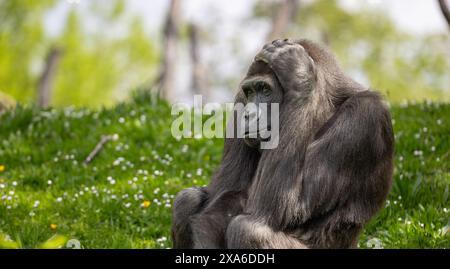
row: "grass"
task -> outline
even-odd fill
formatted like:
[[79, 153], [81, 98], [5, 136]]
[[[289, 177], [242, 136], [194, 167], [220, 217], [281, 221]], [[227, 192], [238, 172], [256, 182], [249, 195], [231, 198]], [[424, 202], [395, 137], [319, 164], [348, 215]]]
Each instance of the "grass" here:
[[[171, 119], [169, 106], [144, 94], [138, 94], [129, 102], [110, 109], [94, 110], [68, 108], [63, 110], [39, 110], [35, 108], [19, 106], [14, 110], [0, 116], [0, 248], [48, 248], [66, 246], [66, 240], [76, 239], [82, 248], [170, 248], [171, 207], [175, 193], [189, 186], [207, 184], [212, 173], [219, 163], [223, 144], [221, 140], [199, 139], [174, 139], [170, 132]], [[396, 166], [393, 187], [386, 207], [366, 228], [361, 236], [360, 247], [409, 248], [450, 248], [449, 214], [450, 154], [450, 105], [431, 103], [392, 107], [397, 144], [396, 149]], [[82, 163], [104, 135], [114, 135], [116, 139], [107, 143], [98, 156], [88, 165]]]

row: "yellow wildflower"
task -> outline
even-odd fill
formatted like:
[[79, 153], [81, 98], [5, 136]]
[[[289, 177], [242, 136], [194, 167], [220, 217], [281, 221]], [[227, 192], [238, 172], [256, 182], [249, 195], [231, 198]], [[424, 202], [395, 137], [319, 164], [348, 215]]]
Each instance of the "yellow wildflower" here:
[[0, 172], [6, 171], [5, 170], [5, 166], [4, 165], [0, 165]]
[[58, 226], [56, 226], [58, 225], [53, 223], [51, 224], [50, 225], [51, 230], [56, 230]]
[[142, 207], [144, 208], [148, 208], [151, 204], [151, 202], [147, 200], [146, 200], [142, 203]]

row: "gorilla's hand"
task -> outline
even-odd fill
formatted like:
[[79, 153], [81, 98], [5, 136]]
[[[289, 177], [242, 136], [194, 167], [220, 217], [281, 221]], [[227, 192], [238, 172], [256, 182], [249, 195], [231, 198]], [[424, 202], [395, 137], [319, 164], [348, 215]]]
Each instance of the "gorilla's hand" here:
[[286, 91], [293, 90], [302, 92], [312, 90], [315, 80], [315, 66], [314, 61], [305, 50], [302, 46], [294, 41], [287, 39], [283, 40], [279, 39], [265, 45], [261, 51], [255, 56], [255, 61], [261, 61], [266, 62], [276, 75], [281, 85]]

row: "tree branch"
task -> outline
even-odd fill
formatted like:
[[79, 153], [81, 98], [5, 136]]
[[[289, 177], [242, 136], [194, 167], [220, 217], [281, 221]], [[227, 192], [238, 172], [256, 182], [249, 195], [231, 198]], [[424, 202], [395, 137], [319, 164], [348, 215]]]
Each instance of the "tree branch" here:
[[160, 81], [160, 92], [164, 98], [170, 101], [174, 101], [175, 97], [176, 97], [175, 92], [175, 73], [177, 54], [177, 50], [179, 35], [179, 28], [181, 12], [181, 0], [172, 0], [169, 7], [164, 28], [164, 46], [163, 55], [162, 66]]
[[50, 49], [47, 57], [44, 69], [38, 83], [38, 103], [39, 107], [45, 108], [49, 106], [51, 101], [52, 89], [52, 85], [54, 77], [56, 73], [58, 63], [60, 58], [62, 54], [62, 50], [56, 47]]
[[85, 164], [89, 164], [98, 154], [103, 148], [105, 144], [109, 141], [113, 139], [113, 138], [111, 135], [102, 136], [102, 137], [100, 141], [89, 155], [84, 162]]
[[190, 54], [192, 66], [192, 78], [191, 87], [194, 94], [198, 94], [203, 95], [204, 98], [207, 98], [209, 92], [207, 91], [205, 75], [206, 71], [201, 62], [200, 51], [199, 31], [198, 26], [193, 23], [189, 24], [189, 32]]

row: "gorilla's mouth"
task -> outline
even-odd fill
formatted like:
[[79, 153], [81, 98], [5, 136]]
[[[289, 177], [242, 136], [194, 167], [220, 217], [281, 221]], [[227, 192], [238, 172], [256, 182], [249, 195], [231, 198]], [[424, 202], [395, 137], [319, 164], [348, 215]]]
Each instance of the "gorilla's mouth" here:
[[265, 142], [270, 140], [271, 136], [270, 132], [271, 130], [270, 126], [266, 129], [257, 130], [256, 132], [245, 131], [244, 135], [244, 139], [246, 140], [261, 141]]

